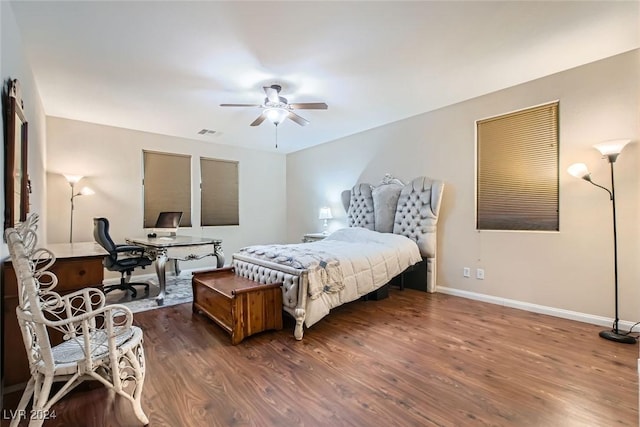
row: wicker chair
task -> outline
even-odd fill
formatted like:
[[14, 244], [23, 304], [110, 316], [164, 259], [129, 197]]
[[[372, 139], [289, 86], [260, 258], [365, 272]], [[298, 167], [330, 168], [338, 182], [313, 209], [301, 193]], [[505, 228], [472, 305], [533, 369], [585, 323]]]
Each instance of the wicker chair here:
[[[143, 334], [140, 328], [132, 325], [133, 315], [127, 307], [120, 305], [105, 306], [105, 294], [98, 289], [88, 288], [62, 296], [53, 291], [57, 283], [57, 276], [48, 270], [55, 263], [55, 255], [47, 249], [36, 249], [37, 239], [35, 228], [38, 217], [29, 219], [15, 228], [7, 228], [5, 235], [18, 283], [19, 304], [16, 311], [29, 361], [31, 375], [10, 426], [17, 426], [25, 413], [46, 414], [56, 402], [84, 380], [97, 380], [120, 395], [132, 402], [135, 414], [142, 424], [148, 424], [148, 419], [141, 408], [141, 396], [145, 375], [145, 361], [143, 347]], [[63, 343], [51, 346], [49, 333], [54, 330], [63, 334]], [[30, 420], [29, 426], [41, 426], [45, 416]], [[64, 381], [63, 385], [51, 396], [52, 383]], [[32, 412], [25, 412], [27, 405], [33, 397]]]

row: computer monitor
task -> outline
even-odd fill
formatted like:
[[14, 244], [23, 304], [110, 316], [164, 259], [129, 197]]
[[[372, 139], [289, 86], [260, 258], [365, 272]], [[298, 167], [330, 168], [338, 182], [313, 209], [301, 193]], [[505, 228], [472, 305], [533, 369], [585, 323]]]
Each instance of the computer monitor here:
[[153, 233], [165, 233], [171, 236], [175, 236], [180, 223], [183, 212], [160, 212], [157, 220], [155, 225], [152, 230]]

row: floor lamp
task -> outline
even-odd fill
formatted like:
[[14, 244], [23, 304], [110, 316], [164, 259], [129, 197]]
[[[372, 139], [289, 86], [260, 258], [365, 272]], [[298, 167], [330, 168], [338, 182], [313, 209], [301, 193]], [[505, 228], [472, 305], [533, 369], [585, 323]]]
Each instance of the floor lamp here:
[[73, 229], [74, 200], [76, 196], [86, 195], [90, 195], [94, 194], [94, 191], [87, 187], [83, 187], [78, 193], [75, 193], [75, 185], [84, 177], [77, 175], [69, 175], [65, 174], [64, 176], [71, 187], [71, 196], [70, 201], [71, 205], [70, 214], [70, 222], [69, 243], [72, 243]]
[[607, 158], [610, 165], [611, 181], [611, 190], [595, 183], [591, 180], [591, 176], [586, 165], [582, 163], [577, 163], [572, 165], [568, 168], [568, 172], [577, 178], [581, 178], [595, 186], [603, 189], [608, 192], [612, 203], [613, 217], [613, 234], [614, 256], [614, 275], [615, 297], [615, 318], [612, 330], [604, 330], [599, 333], [600, 337], [616, 342], [632, 344], [636, 342], [636, 338], [626, 333], [622, 333], [619, 329], [618, 298], [618, 271], [617, 248], [616, 211], [614, 176], [614, 164], [618, 156], [622, 150], [631, 140], [611, 140], [593, 146], [600, 151], [602, 155]]

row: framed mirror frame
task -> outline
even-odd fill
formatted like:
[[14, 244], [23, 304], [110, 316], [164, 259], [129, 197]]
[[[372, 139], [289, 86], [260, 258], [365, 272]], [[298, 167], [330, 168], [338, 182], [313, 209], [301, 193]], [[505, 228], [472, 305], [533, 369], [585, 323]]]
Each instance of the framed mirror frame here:
[[25, 220], [29, 206], [29, 182], [27, 170], [28, 136], [28, 123], [25, 116], [19, 81], [15, 79], [8, 79], [3, 92], [3, 99], [4, 121], [5, 127], [4, 132], [5, 142], [4, 146], [5, 164], [5, 195], [4, 228], [13, 227], [17, 223]]

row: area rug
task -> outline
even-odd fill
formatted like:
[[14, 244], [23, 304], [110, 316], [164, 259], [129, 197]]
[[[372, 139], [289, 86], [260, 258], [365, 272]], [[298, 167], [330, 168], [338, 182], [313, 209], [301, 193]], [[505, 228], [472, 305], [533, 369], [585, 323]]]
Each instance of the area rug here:
[[175, 276], [167, 275], [164, 301], [163, 305], [159, 306], [156, 301], [156, 297], [159, 293], [159, 287], [157, 279], [144, 280], [150, 285], [149, 293], [145, 293], [142, 286], [134, 287], [138, 290], [136, 299], [131, 298], [129, 293], [122, 291], [113, 291], [107, 294], [107, 304], [124, 304], [134, 313], [191, 302], [193, 299], [191, 283], [192, 274], [183, 272], [180, 276]]

